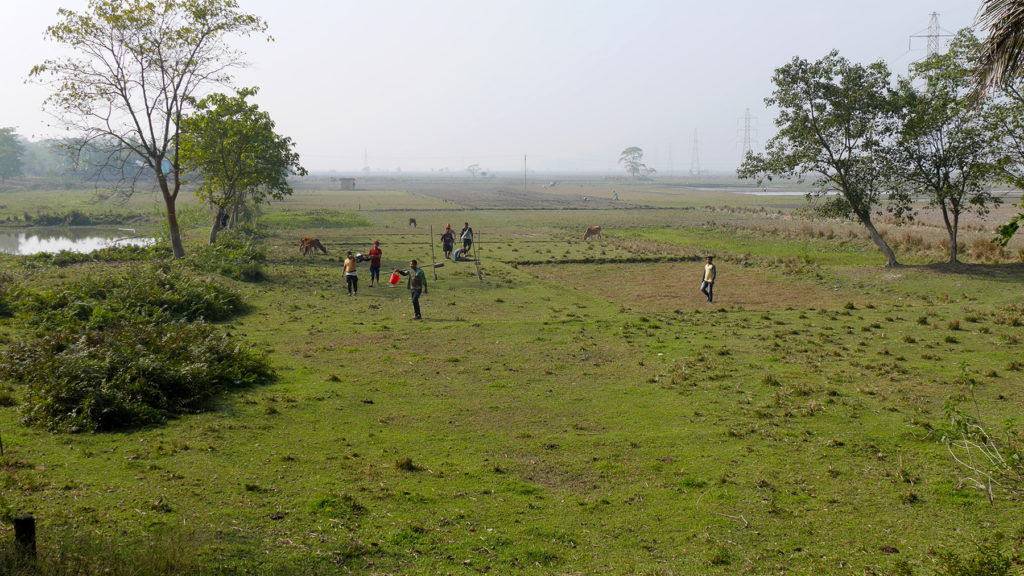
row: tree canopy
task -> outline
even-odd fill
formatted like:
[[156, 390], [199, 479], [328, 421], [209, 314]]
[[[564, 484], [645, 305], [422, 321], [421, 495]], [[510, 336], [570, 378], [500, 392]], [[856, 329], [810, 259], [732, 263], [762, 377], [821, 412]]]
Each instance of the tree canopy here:
[[950, 263], [958, 262], [958, 231], [960, 215], [970, 211], [983, 215], [1001, 200], [992, 193], [991, 185], [998, 168], [998, 155], [986, 120], [992, 108], [989, 99], [978, 101], [974, 98], [974, 66], [980, 52], [980, 43], [968, 28], [957, 34], [946, 53], [933, 55], [912, 66], [910, 77], [899, 81], [899, 133], [893, 147], [893, 154], [900, 180], [911, 190], [926, 193], [931, 205], [938, 207], [950, 240]]
[[181, 169], [179, 153], [180, 122], [189, 111], [191, 97], [212, 86], [229, 84], [231, 69], [242, 65], [241, 53], [228, 47], [227, 36], [266, 33], [266, 24], [259, 17], [239, 11], [237, 0], [91, 0], [82, 13], [60, 8], [58, 23], [47, 28], [46, 37], [71, 50], [71, 55], [45, 61], [32, 69], [30, 76], [51, 85], [54, 90], [45, 103], [70, 130], [81, 135], [81, 142], [111, 145], [118, 158], [120, 148], [132, 151], [139, 162], [128, 184], [129, 192], [144, 171], [152, 172], [164, 200], [174, 257], [184, 256], [175, 207], [181, 184]]
[[641, 176], [645, 176], [655, 172], [653, 168], [646, 166], [643, 162], [644, 153], [642, 149], [638, 147], [633, 146], [625, 148], [620, 155], [619, 163], [623, 165], [625, 169], [634, 180]]
[[199, 174], [203, 178], [195, 194], [217, 208], [209, 240], [213, 243], [226, 215], [235, 212], [248, 201], [257, 206], [271, 198], [280, 199], [293, 192], [287, 180], [289, 175], [306, 175], [306, 170], [300, 165], [298, 153], [293, 152], [293, 141], [274, 132], [275, 125], [269, 114], [245, 99], [257, 93], [255, 88], [240, 89], [234, 97], [216, 93], [208, 96], [197, 103], [195, 113], [185, 118], [182, 123], [181, 154], [183, 166], [187, 171]]
[[873, 224], [872, 215], [886, 199], [891, 200], [890, 209], [902, 215], [909, 205], [908, 198], [892, 185], [890, 167], [884, 148], [894, 133], [894, 106], [889, 87], [890, 72], [882, 61], [865, 66], [850, 62], [833, 51], [815, 63], [795, 56], [791, 62], [777, 69], [773, 77], [774, 93], [764, 101], [780, 110], [775, 122], [780, 131], [768, 142], [763, 154], [749, 153], [737, 173], [744, 178], [770, 179], [777, 177], [804, 179], [811, 175], [816, 190], [809, 194], [809, 200], [818, 200], [817, 209], [824, 214], [854, 218], [862, 224], [885, 257], [887, 266], [899, 265], [894, 253]]

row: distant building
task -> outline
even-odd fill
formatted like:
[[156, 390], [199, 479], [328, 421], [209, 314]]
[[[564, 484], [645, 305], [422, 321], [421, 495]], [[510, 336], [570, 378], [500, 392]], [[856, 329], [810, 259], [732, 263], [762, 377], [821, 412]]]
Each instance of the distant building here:
[[355, 190], [356, 182], [356, 178], [338, 178], [339, 188], [341, 190]]

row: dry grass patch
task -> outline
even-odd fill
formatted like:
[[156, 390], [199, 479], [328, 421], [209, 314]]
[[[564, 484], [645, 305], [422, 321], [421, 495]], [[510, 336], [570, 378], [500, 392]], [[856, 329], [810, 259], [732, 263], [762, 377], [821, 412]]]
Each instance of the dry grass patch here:
[[762, 270], [718, 264], [714, 305], [709, 305], [699, 291], [703, 262], [690, 263], [638, 263], [542, 265], [525, 267], [526, 271], [541, 279], [566, 285], [620, 304], [632, 309], [657, 312], [664, 311], [706, 309], [710, 306], [736, 306], [751, 309], [784, 309], [790, 307], [816, 307], [832, 305], [837, 302], [849, 300], [855, 296], [808, 283], [779, 277]]

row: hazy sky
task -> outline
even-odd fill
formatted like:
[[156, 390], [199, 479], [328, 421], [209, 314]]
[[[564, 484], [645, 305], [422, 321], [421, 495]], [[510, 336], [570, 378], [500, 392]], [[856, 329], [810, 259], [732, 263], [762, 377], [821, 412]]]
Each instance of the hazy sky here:
[[[834, 48], [853, 61], [886, 60], [895, 73], [904, 74], [910, 63], [925, 56], [926, 40], [909, 36], [926, 31], [932, 11], [948, 32], [973, 25], [978, 0], [634, 0], [630, 2], [597, 0], [239, 0], [243, 9], [267, 19], [274, 42], [232, 41], [245, 50], [251, 65], [237, 74], [237, 84], [261, 87], [255, 102], [272, 114], [280, 133], [292, 137], [307, 169], [356, 172], [366, 164], [373, 170], [464, 170], [470, 163], [498, 172], [522, 172], [524, 154], [530, 170], [582, 170], [619, 171], [618, 154], [629, 145], [642, 147], [647, 164], [662, 172], [691, 170], [696, 130], [701, 169], [732, 171], [740, 160], [744, 110], [750, 109], [755, 146], [774, 133], [774, 113], [764, 107], [773, 70], [796, 56], [815, 60]], [[30, 68], [53, 54], [56, 48], [43, 39], [44, 28], [56, 22], [57, 8], [85, 9], [85, 0], [34, 0], [6, 3], [0, 29], [0, 126], [13, 126], [32, 139], [62, 133], [41, 109], [46, 88], [24, 83]]]

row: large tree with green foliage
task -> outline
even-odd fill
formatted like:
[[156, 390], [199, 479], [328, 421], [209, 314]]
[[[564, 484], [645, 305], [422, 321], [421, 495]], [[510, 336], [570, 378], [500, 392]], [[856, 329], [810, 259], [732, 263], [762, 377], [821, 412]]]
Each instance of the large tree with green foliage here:
[[173, 254], [177, 258], [184, 255], [175, 208], [181, 184], [179, 145], [181, 119], [189, 112], [190, 97], [212, 86], [229, 84], [231, 68], [243, 65], [241, 53], [228, 47], [227, 36], [265, 33], [266, 25], [259, 17], [239, 11], [237, 0], [89, 0], [88, 8], [80, 13], [65, 9], [59, 10], [60, 22], [47, 28], [46, 36], [72, 51], [70, 56], [48, 60], [32, 69], [31, 76], [53, 85], [53, 93], [45, 102], [71, 130], [81, 135], [83, 143], [116, 143], [116, 147], [131, 150], [139, 160], [136, 176], [130, 180], [129, 192], [144, 170], [153, 174], [164, 201]]
[[642, 149], [638, 147], [633, 146], [625, 148], [620, 155], [619, 162], [631, 176], [633, 179], [637, 179], [641, 174], [645, 176], [655, 172], [655, 170], [645, 165], [643, 161], [644, 153]]
[[898, 95], [901, 102], [899, 132], [892, 152], [902, 181], [913, 191], [926, 193], [931, 204], [940, 210], [949, 239], [950, 263], [958, 263], [958, 228], [961, 215], [971, 211], [983, 215], [1001, 200], [992, 193], [991, 182], [999, 167], [986, 120], [991, 108], [988, 100], [978, 101], [974, 96], [974, 66], [980, 54], [980, 43], [968, 28], [957, 34], [946, 53], [932, 55], [911, 67], [911, 76], [900, 81]]
[[872, 240], [885, 256], [887, 266], [899, 266], [894, 252], [873, 224], [872, 217], [887, 199], [890, 210], [900, 215], [908, 209], [908, 198], [892, 185], [887, 147], [891, 145], [894, 129], [894, 105], [890, 90], [890, 72], [882, 61], [865, 66], [850, 62], [833, 51], [815, 63], [795, 56], [791, 62], [777, 69], [773, 77], [775, 91], [764, 102], [780, 110], [775, 122], [780, 131], [767, 143], [765, 152], [760, 154], [749, 153], [738, 171], [739, 177], [771, 180], [775, 177], [792, 178], [801, 181], [811, 175], [815, 189], [807, 196], [819, 213], [856, 219], [867, 229]]
[[7, 178], [21, 175], [23, 160], [25, 153], [25, 147], [18, 137], [14, 128], [8, 127], [6, 128], [0, 128], [0, 182], [6, 181]]
[[[987, 104], [989, 112], [986, 117], [986, 126], [994, 141], [994, 145], [999, 155], [999, 178], [1017, 189], [1024, 189], [1024, 96], [1019, 89], [1011, 85], [1007, 87], [1002, 96]], [[1024, 213], [1019, 213], [998, 228], [994, 242], [1006, 246], [1024, 222]], [[1024, 208], [1024, 203], [1020, 203], [1020, 207]]]
[[248, 202], [257, 207], [271, 198], [280, 199], [293, 192], [286, 178], [292, 175], [306, 175], [306, 170], [300, 165], [298, 154], [294, 152], [292, 139], [274, 133], [275, 124], [267, 113], [245, 99], [257, 93], [255, 88], [237, 90], [236, 95], [212, 94], [196, 103], [196, 113], [185, 118], [182, 123], [181, 154], [183, 166], [187, 171], [199, 174], [203, 179], [195, 193], [214, 207], [216, 212], [210, 234], [210, 244], [214, 243], [227, 215], [237, 217], [240, 208]]

